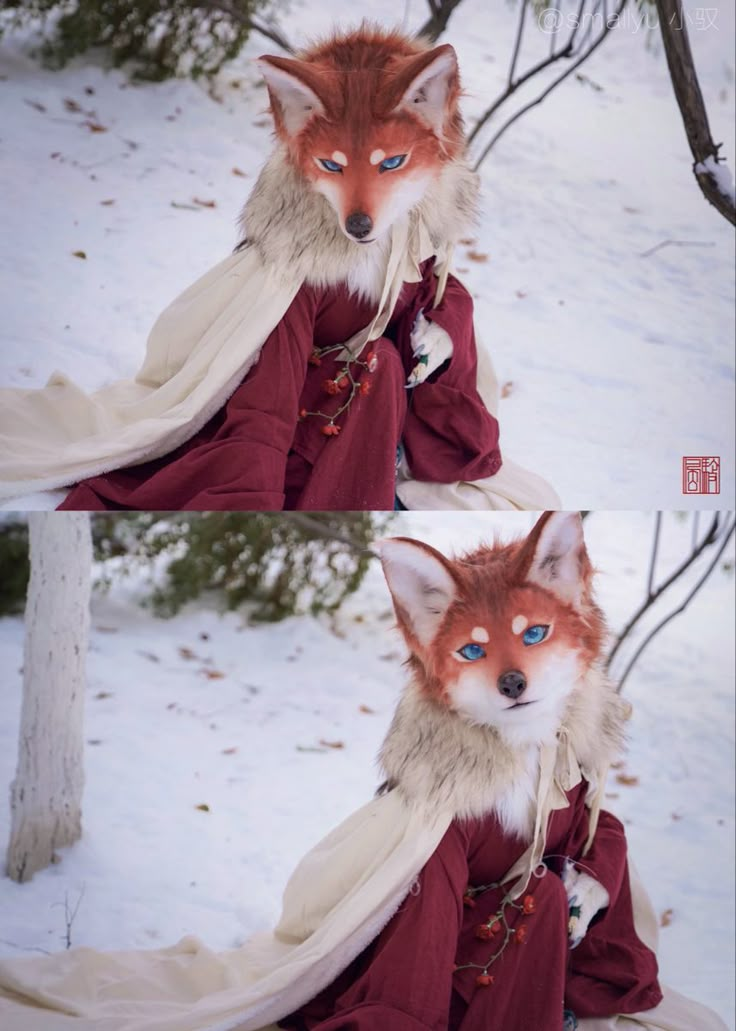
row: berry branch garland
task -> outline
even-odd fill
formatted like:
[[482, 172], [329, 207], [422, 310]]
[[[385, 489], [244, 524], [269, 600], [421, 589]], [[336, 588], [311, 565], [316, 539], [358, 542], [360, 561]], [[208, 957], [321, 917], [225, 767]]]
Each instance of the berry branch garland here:
[[[489, 973], [489, 968], [498, 960], [512, 940], [517, 944], [522, 945], [528, 940], [528, 927], [525, 922], [513, 927], [509, 921], [510, 911], [516, 911], [523, 916], [530, 916], [535, 913], [536, 905], [534, 897], [527, 893], [519, 903], [507, 896], [503, 898], [497, 911], [488, 916], [487, 920], [476, 928], [475, 936], [482, 941], [495, 941], [499, 935], [499, 946], [491, 955], [485, 964], [472, 963], [456, 964], [454, 970], [478, 969], [480, 972], [476, 978], [476, 986], [486, 987], [494, 983], [495, 977]], [[474, 887], [469, 885], [463, 897], [463, 903], [466, 908], [474, 908], [476, 904], [476, 897], [487, 891], [501, 887], [501, 881], [491, 884]]]
[[[358, 378], [363, 370], [370, 375], [375, 371], [379, 360], [372, 350], [363, 357], [347, 359], [341, 369], [333, 378], [324, 380], [323, 387], [327, 395], [334, 396], [346, 390], [346, 399], [333, 414], [317, 411], [300, 410], [299, 416], [302, 421], [311, 416], [327, 420], [321, 428], [321, 433], [328, 437], [337, 436], [342, 428], [335, 420], [349, 408], [356, 395], [367, 396], [370, 392], [373, 384], [366, 378]], [[343, 350], [343, 344], [322, 348], [315, 348], [308, 359], [309, 365], [319, 367], [324, 356], [332, 352]]]

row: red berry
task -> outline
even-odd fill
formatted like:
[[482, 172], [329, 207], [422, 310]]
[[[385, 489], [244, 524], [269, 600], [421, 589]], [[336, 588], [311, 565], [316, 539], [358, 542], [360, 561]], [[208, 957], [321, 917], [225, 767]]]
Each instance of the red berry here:
[[330, 379], [326, 379], [323, 383], [323, 387], [326, 393], [330, 395], [334, 395], [338, 393], [338, 386], [335, 381]]
[[342, 376], [335, 382], [339, 390], [345, 390], [348, 386], [348, 380], [346, 376]]
[[367, 380], [360, 383], [360, 391], [361, 395], [365, 396], [369, 394], [373, 385]]
[[493, 936], [493, 933], [488, 924], [481, 924], [476, 928], [475, 937], [481, 940], [486, 941], [490, 940]]
[[495, 935], [501, 932], [502, 928], [500, 921], [496, 920], [490, 925], [490, 930], [492, 935]]
[[323, 435], [330, 436], [335, 436], [339, 434], [340, 430], [340, 426], [332, 423], [330, 423], [322, 427], [321, 431]]
[[465, 907], [470, 908], [474, 908], [476, 904], [474, 899], [471, 895], [467, 894], [463, 896], [463, 903]]
[[530, 895], [526, 895], [523, 900], [523, 910], [524, 914], [528, 915], [534, 913], [536, 908], [534, 897]]
[[515, 941], [519, 944], [523, 944], [526, 942], [528, 935], [528, 928], [524, 925], [522, 925], [516, 929], [515, 934]]
[[314, 351], [309, 355], [308, 363], [314, 366], [321, 366], [321, 358], [318, 351]]
[[304, 419], [309, 415], [308, 411], [304, 408], [302, 408], [299, 413], [299, 417], [300, 419]]
[[494, 983], [494, 977], [486, 973], [476, 976], [476, 985], [482, 987], [488, 986]]

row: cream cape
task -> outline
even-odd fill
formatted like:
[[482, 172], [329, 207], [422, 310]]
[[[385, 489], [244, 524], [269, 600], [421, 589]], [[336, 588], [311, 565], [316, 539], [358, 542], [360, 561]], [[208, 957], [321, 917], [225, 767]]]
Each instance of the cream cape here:
[[[305, 856], [286, 885], [281, 919], [272, 933], [257, 935], [239, 949], [216, 953], [191, 936], [168, 949], [103, 953], [81, 948], [54, 956], [0, 961], [0, 1027], [5, 1031], [264, 1031], [319, 992], [365, 948], [393, 916], [455, 816], [490, 810], [494, 796], [514, 770], [514, 753], [499, 747], [497, 758], [488, 760], [488, 746], [499, 744], [488, 728], [470, 727], [458, 719], [446, 732], [448, 715], [435, 716], [411, 685], [398, 709], [381, 756], [384, 769], [397, 787], [359, 809]], [[621, 715], [618, 699], [598, 677], [585, 683], [559, 732], [558, 743], [541, 749], [535, 820], [530, 845], [506, 877], [517, 879], [511, 892], [522, 893], [544, 851], [544, 828], [552, 810], [568, 806], [565, 795], [583, 776], [598, 788], [590, 800], [594, 825], [607, 765], [617, 738]], [[725, 1025], [707, 1009], [666, 989], [662, 1004], [643, 1015], [580, 1022], [584, 1031], [643, 1028], [661, 1031], [723, 1031]], [[656, 947], [657, 919], [636, 877], [632, 876], [637, 934], [652, 948]], [[461, 739], [466, 746], [458, 762], [457, 777], [449, 781], [442, 767]], [[597, 732], [586, 747], [591, 728]]]
[[[245, 209], [246, 246], [215, 266], [173, 301], [158, 318], [150, 334], [144, 363], [133, 380], [118, 381], [88, 395], [63, 373], [55, 372], [42, 390], [0, 389], [0, 500], [68, 485], [87, 477], [161, 457], [191, 438], [223, 405], [258, 358], [261, 348], [304, 282], [329, 285], [359, 272], [373, 258], [343, 235], [326, 200], [306, 186], [289, 165], [282, 150], [277, 150], [262, 172]], [[375, 320], [344, 344], [353, 354], [384, 333], [403, 283], [420, 280], [419, 263], [434, 255], [439, 265], [438, 301], [446, 282], [454, 243], [473, 211], [476, 180], [464, 164], [449, 163], [411, 215], [392, 226]], [[404, 469], [398, 493], [407, 507], [560, 508], [559, 498], [543, 479], [508, 462], [499, 475], [469, 484], [417, 484]], [[496, 379], [487, 363], [480, 372], [479, 390], [494, 414], [497, 401]]]

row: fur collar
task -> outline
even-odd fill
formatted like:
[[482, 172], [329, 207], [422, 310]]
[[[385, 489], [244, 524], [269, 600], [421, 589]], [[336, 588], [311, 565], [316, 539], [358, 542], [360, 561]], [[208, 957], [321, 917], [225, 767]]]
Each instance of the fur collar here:
[[[402, 696], [378, 758], [390, 786], [396, 788], [410, 804], [435, 810], [450, 808], [457, 818], [479, 817], [495, 810], [507, 830], [529, 838], [534, 823], [539, 763], [539, 746], [520, 747], [510, 744], [491, 726], [474, 725], [426, 696], [412, 680]], [[622, 745], [626, 706], [602, 673], [593, 669], [582, 679], [571, 695], [558, 733], [557, 774], [558, 780], [571, 751], [585, 778], [592, 782], [599, 781]], [[525, 796], [520, 805], [519, 793]]]
[[[263, 168], [240, 217], [240, 226], [247, 245], [256, 248], [264, 264], [277, 273], [320, 287], [346, 282], [352, 291], [377, 301], [385, 280], [389, 243], [388, 238], [366, 248], [349, 240], [339, 228], [334, 211], [324, 197], [316, 192], [288, 160], [285, 147], [279, 146]], [[475, 218], [479, 179], [464, 161], [457, 160], [445, 163], [441, 173], [409, 216], [411, 229], [423, 226], [437, 252], [449, 252]]]

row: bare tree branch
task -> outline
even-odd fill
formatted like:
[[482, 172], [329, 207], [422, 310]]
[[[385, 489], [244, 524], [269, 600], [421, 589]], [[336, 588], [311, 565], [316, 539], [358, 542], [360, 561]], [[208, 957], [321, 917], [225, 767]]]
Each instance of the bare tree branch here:
[[251, 20], [251, 28], [260, 34], [269, 39], [288, 53], [295, 54], [295, 49], [286, 38], [274, 28], [255, 20]]
[[[701, 542], [693, 547], [689, 555], [656, 589], [652, 589], [651, 567], [650, 563], [650, 578], [648, 590], [644, 600], [631, 617], [618, 636], [606, 660], [605, 667], [608, 671], [624, 640], [628, 637], [635, 626], [663, 593], [678, 579], [682, 576], [705, 550], [716, 540], [721, 524], [721, 514], [716, 512]], [[655, 538], [655, 546], [658, 546], [658, 534]]]
[[354, 540], [350, 535], [333, 529], [323, 523], [319, 518], [304, 512], [291, 511], [285, 517], [311, 534], [322, 539], [337, 541], [344, 544], [359, 554], [370, 554], [371, 557], [378, 558], [378, 553]]
[[248, 16], [229, 0], [200, 0], [201, 7], [226, 14], [234, 21], [247, 25], [253, 30], [264, 36], [289, 53], [293, 54], [295, 49], [286, 38], [276, 28]]
[[[546, 68], [560, 60], [574, 58], [579, 51], [575, 51], [575, 40], [581, 21], [586, 0], [579, 0], [579, 5], [575, 15], [571, 31], [564, 45], [559, 49], [555, 49], [554, 43], [559, 31], [559, 20], [554, 21], [555, 27], [551, 37], [552, 43], [549, 55], [534, 65], [516, 80], [512, 79], [516, 61], [516, 55], [512, 60], [512, 64], [507, 87], [482, 115], [475, 124], [468, 138], [468, 144], [472, 143], [480, 130], [511, 95], [516, 92], [519, 88]], [[515, 50], [519, 45], [521, 33], [521, 23], [524, 16], [522, 9]]]
[[676, 616], [684, 611], [714, 570], [736, 528], [736, 520], [733, 520], [723, 535], [721, 543], [712, 560], [703, 574], [695, 584], [683, 602], [656, 625], [644, 639], [634, 653], [618, 683], [617, 690], [619, 694], [632, 668], [644, 650], [654, 637]]
[[682, 7], [681, 0], [655, 0], [657, 9], [660, 29], [674, 92], [681, 113], [688, 142], [693, 158], [693, 173], [705, 198], [732, 224], [736, 224], [736, 207], [733, 194], [729, 195], [723, 191], [713, 172], [703, 165], [710, 159], [717, 163], [720, 159], [718, 154], [721, 144], [716, 144], [712, 138], [705, 105], [695, 69]]
[[528, 0], [522, 0], [519, 16], [516, 36], [508, 78], [508, 85], [511, 86], [514, 80], [514, 74], [522, 41], [524, 25], [527, 10]]
[[430, 16], [415, 35], [425, 37], [434, 43], [446, 29], [451, 16], [462, 0], [428, 0], [428, 5], [430, 9]]
[[[619, 0], [619, 4], [611, 17], [607, 19], [599, 35], [582, 54], [535, 99], [522, 107], [509, 119], [505, 122], [482, 151], [474, 166], [474, 171], [478, 169], [496, 143], [512, 125], [528, 111], [543, 102], [550, 93], [584, 63], [601, 44], [618, 23], [621, 14], [628, 0]], [[475, 127], [469, 138], [469, 143], [482, 125], [510, 94], [508, 90], [484, 115]], [[540, 70], [560, 58], [556, 56], [543, 61], [527, 75], [518, 80], [514, 89]], [[559, 56], [572, 56], [562, 52]], [[573, 31], [577, 32], [577, 25]]]
[[654, 536], [647, 587], [647, 596], [651, 598], [653, 589], [655, 570], [661, 533], [662, 511], [656, 511], [655, 522]]

